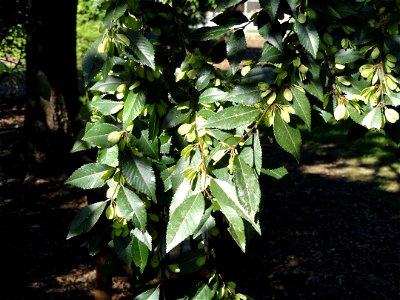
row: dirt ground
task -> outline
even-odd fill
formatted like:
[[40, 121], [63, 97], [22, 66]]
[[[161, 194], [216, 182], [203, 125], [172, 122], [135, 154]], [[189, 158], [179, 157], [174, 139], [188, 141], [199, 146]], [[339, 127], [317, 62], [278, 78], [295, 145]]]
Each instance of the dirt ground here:
[[[301, 166], [290, 160], [287, 166], [291, 174], [280, 181], [270, 178], [263, 178], [264, 201], [262, 217], [263, 235], [254, 237], [249, 243], [246, 255], [241, 255], [234, 244], [227, 244], [221, 269], [225, 279], [237, 281], [237, 290], [258, 299], [316, 299], [393, 300], [400, 299], [400, 205], [400, 194], [398, 188], [383, 192], [373, 180], [349, 180], [340, 161], [340, 151], [333, 146], [324, 156], [314, 156], [304, 147]], [[9, 101], [0, 103], [0, 215], [1, 263], [0, 299], [92, 299], [94, 276], [93, 260], [79, 239], [65, 240], [70, 222], [78, 209], [87, 203], [82, 191], [63, 185], [65, 178], [37, 177], [26, 176], [20, 154], [20, 145], [22, 141], [23, 111], [21, 105]], [[127, 277], [115, 277], [114, 282], [114, 299], [131, 299]], [[392, 181], [398, 181], [398, 175]]]

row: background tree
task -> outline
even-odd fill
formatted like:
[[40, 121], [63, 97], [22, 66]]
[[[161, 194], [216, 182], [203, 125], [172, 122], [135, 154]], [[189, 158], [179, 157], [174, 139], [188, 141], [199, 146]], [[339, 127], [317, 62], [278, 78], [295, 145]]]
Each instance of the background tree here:
[[[75, 48], [76, 42], [76, 13], [77, 1], [71, 1], [56, 3], [49, 1], [28, 1], [28, 8], [27, 44], [26, 48], [27, 64], [26, 72], [27, 84], [27, 101], [25, 125], [29, 148], [28, 153], [29, 159], [35, 163], [51, 162], [64, 162], [73, 142], [75, 120], [78, 114], [80, 107], [78, 92]], [[63, 13], [55, 14], [56, 7]], [[62, 145], [56, 149], [54, 145]], [[64, 159], [60, 161], [60, 154]], [[54, 169], [54, 165], [48, 165]]]

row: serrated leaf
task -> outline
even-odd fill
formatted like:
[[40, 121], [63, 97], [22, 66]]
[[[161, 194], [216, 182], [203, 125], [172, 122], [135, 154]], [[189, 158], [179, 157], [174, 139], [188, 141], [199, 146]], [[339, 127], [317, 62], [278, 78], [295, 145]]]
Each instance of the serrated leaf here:
[[143, 231], [146, 229], [147, 219], [147, 215], [145, 205], [141, 199], [132, 191], [125, 187], [119, 189], [117, 196], [116, 206], [121, 213], [123, 218], [127, 220], [133, 220], [134, 225], [138, 228]]
[[104, 93], [117, 91], [116, 90], [117, 88], [123, 81], [122, 79], [114, 76], [109, 76], [104, 80], [98, 81], [88, 90], [95, 91], [99, 91]]
[[301, 137], [300, 131], [297, 129], [291, 127], [281, 118], [280, 114], [275, 114], [273, 130], [274, 130], [274, 135], [277, 142], [284, 150], [293, 155], [298, 162], [300, 159]]
[[216, 201], [220, 207], [221, 211], [226, 218], [229, 224], [228, 232], [230, 233], [235, 242], [236, 242], [243, 252], [245, 252], [246, 244], [245, 227], [242, 219], [238, 212], [230, 205], [230, 203], [224, 200], [224, 197], [216, 197], [214, 193], [218, 194], [221, 192], [214, 189], [213, 194], [216, 198]]
[[266, 15], [262, 10], [259, 14], [257, 21], [258, 30], [261, 36], [269, 43], [282, 53], [284, 52], [284, 50], [282, 42], [283, 38], [280, 32], [274, 29], [269, 21], [267, 16]]
[[137, 228], [131, 230], [131, 234], [135, 237], [141, 242], [149, 249], [147, 250], [152, 250], [152, 237], [147, 231], [143, 232]]
[[260, 109], [256, 108], [241, 106], [232, 106], [234, 107], [229, 107], [218, 112], [213, 115], [205, 122], [204, 127], [205, 128], [231, 129], [233, 129], [242, 126], [248, 125], [254, 122], [261, 112]]
[[88, 205], [82, 208], [76, 215], [72, 221], [68, 232], [67, 239], [83, 234], [90, 231], [97, 222], [102, 214], [107, 204], [107, 201], [103, 201]]
[[215, 227], [216, 223], [214, 218], [211, 214], [212, 210], [212, 207], [209, 207], [204, 213], [198, 225], [193, 234], [193, 238], [195, 239], [199, 236], [207, 232], [214, 227]]
[[142, 233], [138, 228], [135, 228], [135, 229], [131, 231], [132, 237], [133, 235], [132, 242], [132, 253], [131, 253], [133, 261], [136, 267], [140, 268], [140, 272], [143, 273], [148, 261], [149, 253], [150, 250], [151, 252], [151, 240], [150, 243], [150, 248], [149, 245], [149, 238], [151, 239], [150, 235]]
[[159, 300], [160, 296], [160, 291], [159, 287], [157, 287], [152, 289], [151, 289], [142, 293], [134, 298], [134, 300]]
[[319, 45], [319, 37], [318, 32], [315, 27], [313, 23], [309, 22], [304, 26], [298, 22], [296, 20], [296, 23], [295, 30], [299, 38], [299, 40], [301, 44], [314, 58], [315, 59], [318, 51]]
[[200, 192], [199, 194], [191, 196], [187, 198], [177, 207], [170, 214], [170, 218], [167, 225], [166, 248], [167, 253], [187, 238], [194, 233], [200, 222], [204, 212], [205, 204], [203, 195]]
[[234, 186], [228, 182], [223, 180], [217, 179], [211, 179], [210, 184], [212, 194], [217, 202], [221, 206], [228, 207], [234, 210], [241, 217], [250, 223], [257, 232], [261, 235], [261, 230], [258, 223], [255, 221], [254, 217], [249, 214], [245, 207], [244, 208], [238, 198], [236, 190]]
[[279, 167], [281, 168], [269, 169], [261, 169], [261, 173], [265, 174], [279, 180], [280, 179], [287, 175], [288, 173], [287, 169], [284, 167]]
[[123, 128], [126, 129], [132, 121], [136, 119], [139, 116], [143, 109], [145, 105], [145, 100], [146, 98], [144, 93], [142, 92], [135, 93], [132, 91], [130, 91], [127, 96], [124, 104], [123, 113], [122, 120], [123, 118]]
[[99, 39], [92, 43], [88, 50], [85, 53], [82, 63], [82, 69], [84, 77], [85, 85], [87, 86], [92, 79], [99, 73], [103, 66], [106, 61], [107, 55], [104, 53], [99, 53], [97, 49], [98, 49], [99, 43], [101, 42], [101, 38], [99, 38]]
[[110, 28], [115, 21], [116, 20], [122, 16], [123, 16], [127, 8], [128, 7], [126, 2], [122, 0], [119, 0], [119, 1], [112, 3], [108, 8], [104, 17], [103, 21], [106, 27]]
[[233, 180], [235, 184], [237, 192], [239, 202], [246, 210], [250, 216], [254, 219], [255, 215], [259, 211], [259, 207], [261, 198], [261, 192], [259, 184], [258, 179], [253, 170], [240, 156], [235, 156], [234, 161], [234, 165]]
[[80, 168], [73, 172], [71, 176], [67, 179], [65, 183], [84, 189], [90, 189], [102, 187], [105, 183], [103, 176], [108, 172], [114, 168], [107, 165], [98, 163], [90, 163], [82, 166]]
[[263, 47], [263, 49], [260, 60], [261, 62], [276, 63], [281, 62], [283, 58], [283, 56], [281, 52], [275, 47], [268, 43], [265, 43]]
[[208, 27], [210, 26], [206, 26], [194, 30], [190, 35], [191, 40], [204, 41], [211, 40], [224, 35], [230, 31], [230, 28], [225, 26], [214, 26]]
[[297, 115], [303, 120], [307, 127], [310, 132], [311, 128], [311, 108], [310, 103], [308, 99], [305, 94], [294, 87], [291, 87], [290, 89], [293, 95], [293, 108], [295, 111], [296, 115]]
[[308, 65], [307, 66], [311, 74], [308, 78], [306, 82], [301, 81], [300, 79], [298, 82], [301, 87], [302, 87], [309, 93], [317, 98], [322, 101], [324, 96], [323, 89], [320, 79], [319, 80], [320, 74], [320, 66], [315, 63], [314, 61], [310, 61]]
[[262, 100], [259, 88], [256, 84], [240, 84], [235, 86], [233, 90], [228, 93], [225, 100], [240, 104], [247, 105], [258, 103]]
[[195, 296], [190, 300], [213, 300], [215, 296], [217, 287], [215, 283], [211, 288], [208, 284], [202, 284], [197, 290]]
[[155, 55], [154, 48], [150, 41], [144, 36], [137, 32], [124, 28], [123, 30], [124, 34], [128, 37], [130, 41], [130, 45], [123, 48], [124, 53], [131, 59], [137, 62], [145, 65], [149, 67], [155, 71]]
[[113, 114], [118, 111], [123, 107], [123, 101], [116, 101], [104, 99], [100, 99], [90, 103], [92, 107], [93, 107], [104, 115], [109, 115]]
[[166, 115], [161, 127], [163, 129], [167, 129], [172, 128], [180, 124], [187, 118], [192, 114], [192, 110], [190, 110], [186, 112], [182, 112], [182, 110], [178, 110], [177, 107], [173, 107]]
[[118, 145], [114, 145], [114, 146], [109, 148], [103, 149], [99, 149], [98, 151], [98, 155], [97, 162], [100, 163], [108, 165], [113, 167], [117, 167], [119, 164], [119, 158], [118, 160], [119, 150]]
[[232, 74], [234, 74], [238, 71], [240, 62], [242, 61], [247, 49], [247, 45], [243, 29], [240, 29], [235, 31], [229, 39], [227, 43], [227, 56], [229, 63], [231, 67]]
[[108, 135], [112, 132], [116, 131], [120, 131], [120, 129], [114, 125], [106, 123], [97, 123], [92, 126], [92, 127], [88, 129], [82, 138], [82, 140], [90, 143], [98, 147], [103, 148], [107, 148], [112, 147], [115, 143], [109, 141], [108, 139]]
[[340, 64], [346, 64], [354, 62], [362, 58], [363, 58], [363, 54], [358, 51], [351, 49], [342, 49], [336, 53], [335, 56], [335, 63]]
[[146, 159], [137, 157], [130, 153], [126, 153], [120, 160], [121, 170], [128, 184], [135, 189], [151, 197], [156, 202], [156, 181], [154, 173], [152, 167]]
[[286, 0], [286, 1], [288, 4], [293, 14], [293, 16], [296, 16], [296, 9], [298, 1], [299, 0]]
[[127, 236], [124, 238], [120, 236], [121, 237], [115, 237], [113, 240], [115, 252], [117, 253], [119, 259], [123, 262], [129, 267], [131, 267], [132, 257], [132, 242], [131, 237]]
[[371, 110], [363, 119], [361, 124], [367, 128], [370, 129], [374, 128], [377, 129], [381, 129], [382, 125], [382, 115], [381, 108], [378, 106], [377, 106]]
[[258, 131], [250, 137], [246, 142], [245, 145], [239, 155], [243, 160], [253, 168], [258, 175], [260, 174], [262, 163], [262, 150], [259, 137], [259, 133]]
[[279, 7], [280, 0], [260, 0], [260, 6], [267, 12], [270, 17], [272, 21], [274, 21]]
[[222, 100], [226, 97], [226, 93], [218, 88], [212, 87], [207, 89], [199, 95], [199, 103], [204, 104], [208, 104], [217, 102]]
[[227, 27], [238, 25], [245, 23], [249, 21], [247, 17], [241, 12], [236, 10], [227, 10], [222, 13], [211, 19], [211, 21], [220, 26], [229, 26]]
[[135, 145], [141, 151], [146, 155], [157, 159], [159, 158], [159, 147], [158, 140], [157, 138], [152, 141], [149, 140], [149, 134], [148, 130], [142, 130], [139, 138], [134, 137]]

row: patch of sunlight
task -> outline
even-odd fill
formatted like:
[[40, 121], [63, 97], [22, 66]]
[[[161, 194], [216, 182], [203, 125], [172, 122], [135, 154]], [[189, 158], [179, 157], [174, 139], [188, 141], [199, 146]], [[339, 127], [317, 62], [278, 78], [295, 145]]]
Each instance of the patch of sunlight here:
[[400, 163], [394, 163], [384, 166], [380, 165], [378, 158], [370, 156], [365, 156], [359, 158], [339, 159], [333, 162], [311, 165], [303, 165], [301, 169], [303, 173], [312, 174], [319, 174], [324, 176], [345, 179], [350, 181], [367, 182], [374, 184], [384, 191], [393, 192], [400, 192], [400, 185], [399, 181], [400, 173]]

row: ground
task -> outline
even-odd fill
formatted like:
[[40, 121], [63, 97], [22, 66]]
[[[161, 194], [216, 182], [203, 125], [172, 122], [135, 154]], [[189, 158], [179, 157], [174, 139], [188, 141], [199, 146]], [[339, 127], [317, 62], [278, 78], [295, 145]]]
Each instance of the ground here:
[[[263, 178], [264, 203], [261, 218], [263, 233], [261, 237], [255, 236], [248, 244], [246, 254], [242, 255], [234, 244], [227, 244], [221, 267], [224, 279], [237, 281], [237, 290], [258, 299], [349, 299], [394, 300], [400, 298], [399, 280], [400, 276], [400, 211], [399, 162], [395, 155], [389, 153], [397, 149], [394, 145], [377, 138], [375, 156], [356, 151], [361, 147], [374, 150], [372, 144], [350, 148], [348, 141], [339, 144], [340, 138], [324, 138], [324, 130], [314, 136], [317, 142], [306, 136], [300, 165], [289, 157], [285, 157], [290, 174], [279, 181], [272, 178]], [[87, 203], [82, 191], [64, 185], [65, 177], [29, 176], [25, 172], [20, 149], [23, 139], [23, 104], [9, 100], [0, 102], [0, 229], [2, 258], [0, 299], [91, 299], [95, 275], [93, 261], [79, 239], [66, 240], [69, 224], [78, 209]], [[129, 281], [124, 277], [114, 277], [114, 299], [132, 299], [129, 290]], [[264, 152], [265, 159], [272, 155], [285, 155], [268, 148]]]

